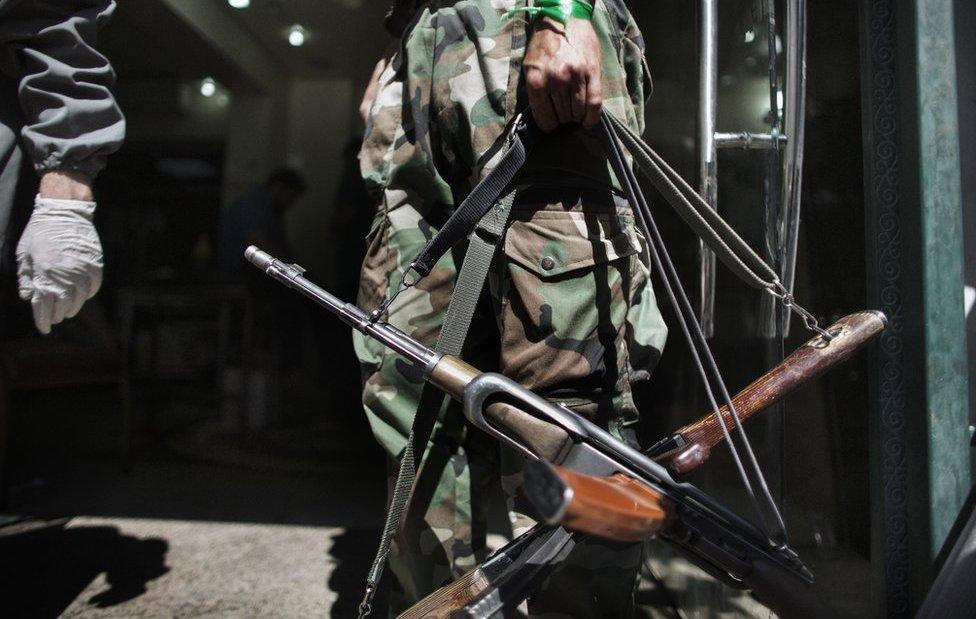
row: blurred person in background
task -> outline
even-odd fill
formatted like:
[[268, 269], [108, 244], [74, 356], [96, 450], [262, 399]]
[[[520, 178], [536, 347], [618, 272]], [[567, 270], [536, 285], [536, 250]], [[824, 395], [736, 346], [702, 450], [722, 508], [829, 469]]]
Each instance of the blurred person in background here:
[[218, 225], [218, 270], [229, 279], [242, 282], [246, 285], [258, 316], [255, 322], [258, 346], [268, 355], [269, 367], [276, 372], [280, 370], [297, 371], [301, 365], [303, 334], [309, 315], [308, 308], [303, 300], [280, 287], [249, 265], [244, 258], [244, 250], [252, 244], [287, 262], [294, 262], [295, 258], [286, 236], [284, 217], [305, 191], [306, 183], [302, 175], [293, 169], [283, 168], [272, 173], [263, 184], [251, 188], [231, 203], [221, 214]]
[[95, 49], [97, 34], [116, 8], [113, 0], [0, 0], [0, 257], [4, 257], [14, 231], [8, 229], [22, 159], [26, 156], [41, 177], [31, 216], [16, 248], [19, 297], [31, 303], [35, 325], [41, 333], [49, 333], [53, 325], [77, 315], [85, 301], [95, 295], [101, 285], [103, 265], [102, 247], [93, 223], [96, 204], [91, 188], [94, 177], [105, 167], [107, 156], [119, 148], [125, 136], [125, 120], [111, 92], [116, 77], [108, 60]]
[[303, 177], [294, 170], [283, 168], [272, 173], [263, 185], [253, 187], [233, 201], [221, 215], [218, 227], [218, 268], [227, 275], [235, 275], [251, 270], [244, 258], [244, 250], [251, 245], [255, 245], [283, 260], [289, 261], [293, 260], [284, 229], [284, 216], [305, 191], [306, 183]]

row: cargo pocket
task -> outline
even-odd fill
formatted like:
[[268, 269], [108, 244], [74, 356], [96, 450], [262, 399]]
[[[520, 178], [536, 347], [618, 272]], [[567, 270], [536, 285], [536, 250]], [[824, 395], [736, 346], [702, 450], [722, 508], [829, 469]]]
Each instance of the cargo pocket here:
[[580, 204], [567, 211], [562, 204], [518, 206], [513, 211], [503, 244], [498, 291], [494, 292], [501, 302], [498, 311], [502, 341], [501, 370], [528, 388], [573, 407], [592, 417], [598, 409], [612, 409], [625, 386], [629, 365], [626, 341], [635, 261], [640, 247], [629, 210]]
[[513, 212], [504, 242], [504, 252], [509, 259], [543, 280], [555, 280], [575, 271], [592, 269], [596, 265], [634, 255], [639, 251], [638, 238], [629, 219], [615, 212], [552, 211], [523, 209], [518, 209]]
[[642, 252], [632, 262], [630, 304], [626, 320], [627, 324], [626, 340], [630, 366], [629, 371], [631, 383], [641, 382], [649, 379], [661, 356], [667, 339], [668, 329], [660, 312], [651, 280], [650, 265], [646, 262], [647, 250], [643, 237], [637, 233]]

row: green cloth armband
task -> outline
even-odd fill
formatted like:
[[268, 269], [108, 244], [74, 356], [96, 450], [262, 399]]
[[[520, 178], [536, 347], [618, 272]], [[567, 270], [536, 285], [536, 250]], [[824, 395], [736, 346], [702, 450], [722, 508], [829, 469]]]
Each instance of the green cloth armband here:
[[590, 3], [582, 0], [535, 0], [534, 5], [514, 9], [506, 13], [504, 17], [509, 18], [520, 12], [526, 13], [530, 18], [549, 17], [563, 24], [567, 24], [570, 18], [577, 18], [589, 21], [592, 17], [593, 7]]

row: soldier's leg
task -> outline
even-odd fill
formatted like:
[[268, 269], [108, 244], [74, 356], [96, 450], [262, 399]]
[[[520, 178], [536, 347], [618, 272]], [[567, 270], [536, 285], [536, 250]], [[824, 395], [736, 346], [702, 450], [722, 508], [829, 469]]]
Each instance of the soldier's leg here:
[[[629, 208], [600, 191], [530, 189], [519, 195], [493, 280], [501, 335], [500, 370], [525, 386], [580, 413], [626, 439], [637, 419], [629, 382], [639, 369], [645, 374], [649, 366], [634, 368], [634, 330], [642, 332], [641, 342], [659, 351], [667, 334], [648, 283], [648, 271]], [[641, 554], [641, 545], [588, 540], [579, 546], [530, 600], [529, 608], [533, 616], [625, 616], [631, 613]]]
[[[476, 499], [484, 494], [472, 491], [482, 485], [493, 465], [479, 456], [473, 458], [462, 416], [451, 404], [450, 409], [442, 411], [422, 462], [420, 479], [390, 554], [390, 566], [397, 582], [392, 608], [400, 611], [474, 566], [484, 543], [481, 509]], [[363, 402], [373, 433], [390, 458], [390, 490], [396, 477], [397, 466], [412, 425], [423, 383], [420, 374], [396, 354], [365, 338], [356, 338], [357, 349], [364, 372]], [[358, 303], [367, 310], [376, 307], [383, 295], [392, 293], [402, 272], [427, 240], [422, 231], [426, 224], [411, 207], [401, 207], [384, 216], [371, 241], [363, 269], [363, 283]], [[401, 292], [389, 309], [388, 319], [390, 323], [428, 346], [433, 346], [439, 334], [453, 289], [456, 270], [449, 255], [417, 286]], [[385, 278], [386, 285], [373, 287], [368, 283], [377, 278]]]
[[[419, 54], [394, 60], [381, 77], [361, 155], [364, 179], [379, 204], [362, 270], [358, 302], [366, 311], [375, 308], [383, 297], [394, 292], [411, 262], [436, 227], [427, 216], [450, 205], [450, 196], [427, 157], [432, 151], [429, 134], [417, 127], [417, 116], [425, 114], [426, 103], [406, 96], [407, 91], [430, 91], [424, 84], [430, 71], [409, 69], [412, 63], [424, 61]], [[472, 473], [478, 480], [482, 466], [471, 466], [464, 442], [465, 433], [460, 415], [448, 414], [437, 424], [422, 463], [422, 483], [394, 543], [389, 559], [396, 592], [393, 610], [402, 610], [473, 565], [476, 559], [471, 540], [472, 522], [478, 507], [472, 504]], [[413, 422], [422, 385], [421, 376], [402, 359], [373, 340], [355, 334], [355, 345], [364, 375], [363, 402], [372, 431], [390, 460], [391, 486]], [[426, 345], [435, 346], [452, 293], [457, 270], [450, 255], [439, 262], [429, 276], [398, 296], [387, 312], [389, 322]], [[394, 67], [408, 65], [398, 73]]]

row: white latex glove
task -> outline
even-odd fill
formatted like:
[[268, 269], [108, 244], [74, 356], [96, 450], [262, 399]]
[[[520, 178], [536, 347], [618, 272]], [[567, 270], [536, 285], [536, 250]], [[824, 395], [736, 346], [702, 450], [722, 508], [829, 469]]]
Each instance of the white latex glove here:
[[33, 213], [17, 246], [19, 297], [31, 303], [36, 326], [41, 333], [48, 334], [52, 326], [76, 315], [86, 300], [95, 295], [102, 283], [103, 259], [101, 242], [93, 225], [95, 202], [51, 199], [37, 196]]

